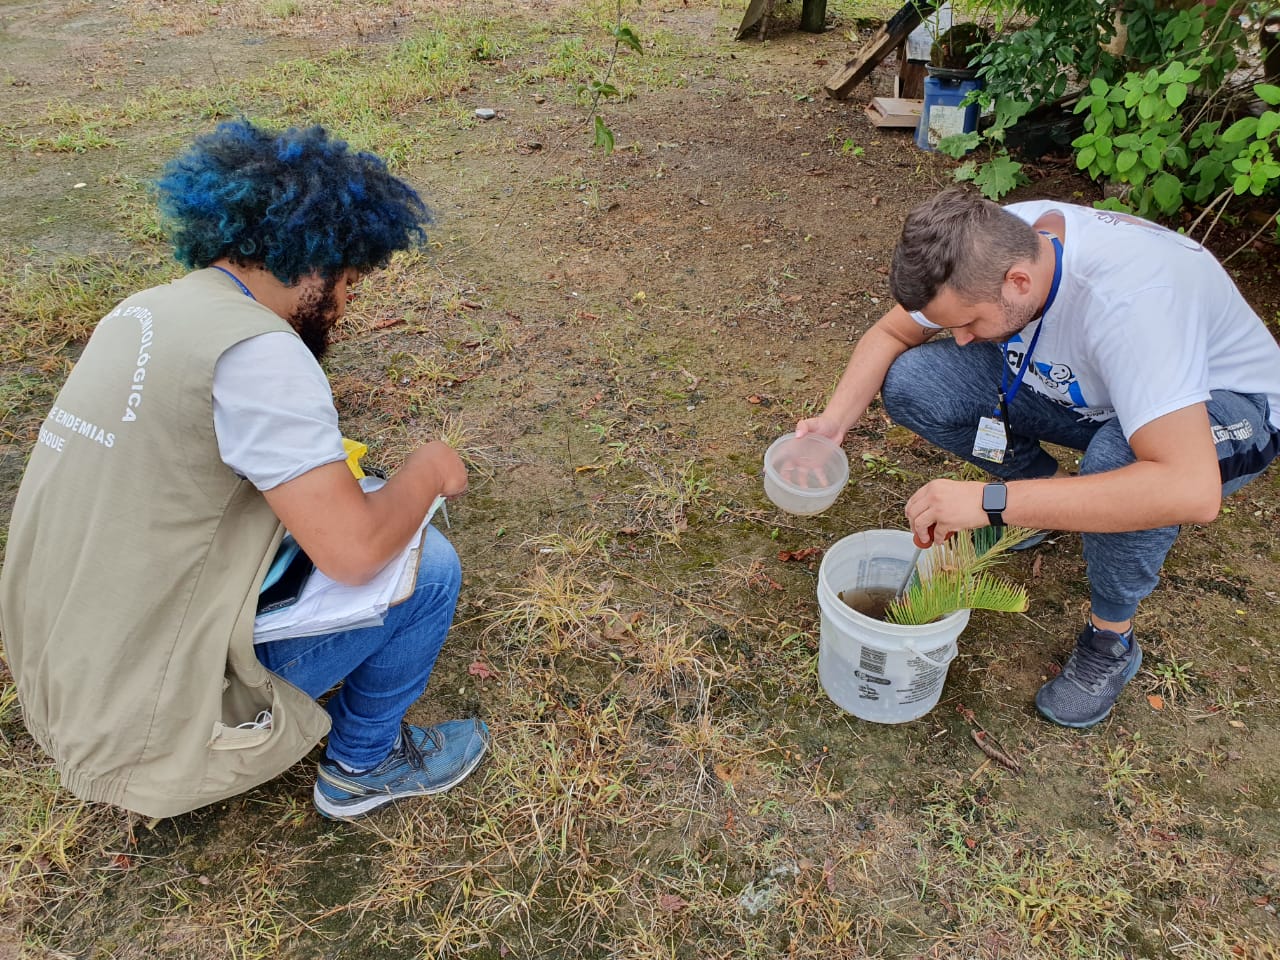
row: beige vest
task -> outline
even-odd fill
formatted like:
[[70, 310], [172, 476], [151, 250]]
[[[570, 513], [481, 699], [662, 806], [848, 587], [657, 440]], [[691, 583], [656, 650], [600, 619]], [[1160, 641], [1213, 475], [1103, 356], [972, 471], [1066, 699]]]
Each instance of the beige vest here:
[[[216, 361], [226, 349], [249, 336], [290, 328], [283, 320], [247, 297], [220, 271], [204, 270], [127, 299], [100, 322], [41, 428], [15, 503], [0, 586], [0, 627], [28, 730], [56, 761], [65, 787], [84, 799], [112, 803], [149, 816], [171, 816], [234, 795], [281, 773], [308, 752], [328, 730], [328, 717], [308, 695], [266, 671], [253, 653], [252, 634], [258, 588], [283, 531], [261, 494], [222, 463], [213, 428], [211, 382]], [[273, 714], [269, 730], [236, 729], [264, 709]]]

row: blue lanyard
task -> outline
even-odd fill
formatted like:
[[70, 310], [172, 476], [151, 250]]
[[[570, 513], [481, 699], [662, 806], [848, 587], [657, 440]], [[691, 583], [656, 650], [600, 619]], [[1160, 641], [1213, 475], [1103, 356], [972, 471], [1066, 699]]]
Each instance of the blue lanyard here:
[[1013, 401], [1020, 388], [1030, 364], [1031, 358], [1043, 327], [1045, 318], [1057, 295], [1062, 275], [1063, 247], [1057, 237], [1050, 235], [1055, 257], [1054, 273], [1050, 290], [1039, 317], [1036, 330], [1016, 376], [1010, 386], [1007, 342], [1003, 347], [1006, 359], [1002, 369], [1002, 380], [1000, 390], [1000, 401], [992, 416], [999, 416], [1008, 424], [1008, 407]]
[[[211, 265], [211, 268], [222, 272], [232, 279], [235, 284], [239, 287], [243, 294], [256, 302], [256, 298], [244, 283], [230, 271], [220, 266], [215, 265]], [[1056, 288], [1056, 280], [1055, 282], [1055, 290]]]

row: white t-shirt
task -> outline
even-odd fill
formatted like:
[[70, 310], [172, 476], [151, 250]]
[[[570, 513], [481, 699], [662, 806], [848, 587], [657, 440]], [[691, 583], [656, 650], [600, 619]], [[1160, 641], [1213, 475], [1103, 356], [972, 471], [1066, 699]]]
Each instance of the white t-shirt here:
[[241, 341], [224, 352], [215, 366], [213, 385], [214, 428], [223, 462], [262, 491], [271, 489], [310, 470], [346, 458], [329, 382], [318, 362], [298, 337], [283, 331], [263, 334]]
[[1117, 416], [1126, 438], [1154, 419], [1209, 398], [1211, 389], [1268, 396], [1271, 424], [1280, 430], [1280, 346], [1240, 293], [1220, 263], [1196, 241], [1134, 216], [1052, 201], [1009, 204], [1005, 209], [1031, 224], [1048, 211], [1060, 213], [1066, 222], [1062, 277], [1058, 293], [1047, 314], [1010, 339], [1004, 353], [1015, 376], [1038, 325], [1043, 326], [1022, 385], [1077, 411], [1081, 417], [1101, 422]]

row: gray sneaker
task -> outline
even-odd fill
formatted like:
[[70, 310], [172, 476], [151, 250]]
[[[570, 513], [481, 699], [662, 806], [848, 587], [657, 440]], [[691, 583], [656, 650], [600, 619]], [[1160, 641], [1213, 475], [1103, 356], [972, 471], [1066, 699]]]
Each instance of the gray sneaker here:
[[1131, 637], [1127, 648], [1119, 634], [1106, 630], [1098, 630], [1089, 623], [1078, 637], [1075, 648], [1059, 675], [1042, 686], [1036, 695], [1035, 704], [1041, 714], [1054, 723], [1072, 728], [1087, 728], [1103, 720], [1111, 711], [1123, 688], [1133, 677], [1141, 666], [1142, 656], [1136, 637]]
[[1041, 545], [1050, 536], [1050, 531], [1042, 530], [1010, 548], [1010, 552], [1021, 552], [1031, 550]]
[[403, 723], [399, 744], [378, 766], [362, 773], [348, 773], [327, 757], [318, 764], [318, 776], [313, 792], [313, 801], [319, 813], [329, 819], [348, 820], [357, 818], [399, 798], [424, 796], [442, 792], [462, 782], [478, 765], [491, 743], [488, 728], [480, 719], [453, 720], [427, 729]]

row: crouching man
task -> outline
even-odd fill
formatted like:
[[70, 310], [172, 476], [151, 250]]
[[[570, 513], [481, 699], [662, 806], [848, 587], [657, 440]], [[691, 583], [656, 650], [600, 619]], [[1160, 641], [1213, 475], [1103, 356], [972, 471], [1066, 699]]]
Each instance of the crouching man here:
[[[1105, 718], [1142, 661], [1132, 624], [1140, 602], [1156, 587], [1164, 560], [1183, 523], [1207, 523], [1217, 516], [1221, 499], [1261, 473], [1280, 450], [1280, 347], [1215, 258], [1195, 241], [1135, 217], [1050, 201], [1015, 203], [1006, 208], [954, 188], [918, 206], [908, 216], [889, 274], [895, 306], [862, 336], [824, 412], [797, 424], [797, 434], [819, 433], [839, 442], [880, 392], [889, 417], [946, 450], [989, 471], [994, 483], [931, 480], [910, 498], [905, 511], [918, 543], [991, 523], [1081, 532], [1091, 592], [1091, 615], [1061, 673], [1038, 691], [1035, 706], [1048, 720], [1071, 727], [1089, 727]], [[1071, 477], [1042, 446], [1043, 441], [1082, 451], [1079, 474]]]
[[[428, 526], [413, 596], [389, 610], [383, 625], [254, 645], [253, 630], [259, 592], [286, 528], [320, 571], [340, 582], [363, 585], [404, 551], [436, 497], [463, 494], [468, 476], [456, 452], [438, 441], [417, 448], [384, 487], [366, 495], [349, 469], [330, 390], [319, 362], [355, 281], [424, 239], [429, 215], [419, 196], [373, 155], [351, 151], [320, 128], [272, 132], [243, 121], [221, 124], [167, 166], [156, 187], [178, 260], [193, 271], [172, 283], [129, 296], [99, 323], [40, 430], [14, 507], [0, 586], [0, 625], [27, 727], [57, 763], [64, 785], [77, 796], [156, 816], [171, 816], [242, 792], [281, 773], [329, 733], [312, 798], [321, 814], [334, 818], [358, 817], [398, 798], [446, 791], [474, 770], [490, 743], [486, 726], [474, 718], [424, 728], [404, 723], [405, 712], [422, 695], [452, 619], [461, 579], [457, 555], [442, 534]], [[315, 699], [340, 684], [324, 709]]]

